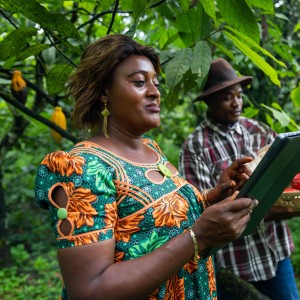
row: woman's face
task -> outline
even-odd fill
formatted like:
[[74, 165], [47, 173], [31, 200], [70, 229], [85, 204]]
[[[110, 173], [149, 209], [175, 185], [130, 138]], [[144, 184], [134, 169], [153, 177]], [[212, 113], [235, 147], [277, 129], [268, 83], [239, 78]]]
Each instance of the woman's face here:
[[110, 115], [108, 119], [108, 126], [111, 126], [124, 132], [135, 136], [139, 136], [147, 131], [160, 125], [160, 93], [158, 89], [158, 81], [156, 72], [150, 60], [144, 56], [131, 56], [124, 61], [114, 70], [112, 83], [109, 88], [106, 89], [106, 95], [108, 98], [107, 106], [110, 112]]

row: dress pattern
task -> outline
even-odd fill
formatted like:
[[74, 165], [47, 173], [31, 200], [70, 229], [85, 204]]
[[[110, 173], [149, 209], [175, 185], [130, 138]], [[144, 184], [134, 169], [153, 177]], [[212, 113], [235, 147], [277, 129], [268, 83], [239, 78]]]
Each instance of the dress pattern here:
[[[151, 164], [137, 163], [130, 161], [91, 142], [81, 142], [77, 144], [69, 151], [59, 151], [46, 155], [37, 171], [35, 186], [36, 200], [40, 207], [50, 210], [51, 223], [57, 242], [57, 247], [62, 248], [82, 246], [113, 238], [116, 240], [115, 263], [137, 258], [153, 251], [171, 239], [183, 233], [200, 216], [204, 209], [202, 196], [195, 188], [182, 178], [174, 166], [169, 162], [155, 142], [149, 138], [144, 138], [142, 143], [156, 153], [157, 161]], [[212, 256], [206, 259], [199, 258], [197, 262], [191, 260], [169, 280], [150, 295], [147, 299], [216, 299], [216, 288]], [[52, 199], [57, 188], [62, 188], [66, 195], [66, 202], [59, 205]], [[150, 172], [160, 172], [162, 180], [154, 180]], [[68, 299], [66, 290], [62, 289], [61, 299]]]

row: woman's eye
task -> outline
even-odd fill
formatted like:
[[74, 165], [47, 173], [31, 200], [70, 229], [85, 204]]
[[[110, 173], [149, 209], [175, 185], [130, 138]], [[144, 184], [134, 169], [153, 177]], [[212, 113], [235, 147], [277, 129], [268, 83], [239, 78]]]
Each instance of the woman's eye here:
[[142, 87], [145, 83], [146, 82], [141, 80], [139, 81], [134, 81], [135, 85], [139, 87]]

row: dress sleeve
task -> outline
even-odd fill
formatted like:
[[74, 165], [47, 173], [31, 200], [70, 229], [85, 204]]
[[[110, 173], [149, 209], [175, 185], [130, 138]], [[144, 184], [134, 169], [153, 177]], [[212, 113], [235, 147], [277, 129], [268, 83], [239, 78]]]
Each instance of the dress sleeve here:
[[[35, 182], [35, 191], [36, 201], [40, 207], [49, 210], [51, 219], [51, 225], [57, 240], [57, 244], [58, 248], [62, 248], [78, 246], [98, 242], [104, 240], [113, 238], [114, 234], [114, 228], [117, 217], [116, 194], [115, 186], [113, 181], [114, 169], [104, 163], [98, 156], [88, 153], [73, 156], [66, 152], [62, 151], [58, 151], [47, 155], [38, 167]], [[58, 205], [53, 198], [54, 191], [58, 188], [63, 188], [67, 199], [66, 203]]]

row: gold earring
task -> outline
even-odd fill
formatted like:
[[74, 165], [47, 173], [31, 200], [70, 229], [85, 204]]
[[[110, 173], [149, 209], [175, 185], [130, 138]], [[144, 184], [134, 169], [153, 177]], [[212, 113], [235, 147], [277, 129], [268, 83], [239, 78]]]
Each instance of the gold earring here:
[[110, 138], [109, 134], [108, 136], [107, 125], [107, 121], [108, 117], [110, 114], [109, 110], [107, 108], [107, 104], [108, 100], [106, 97], [104, 101], [104, 106], [105, 106], [101, 113], [103, 117], [103, 133], [105, 137], [106, 138]]

